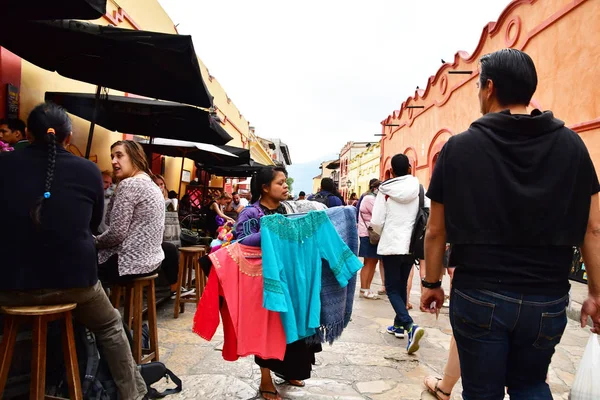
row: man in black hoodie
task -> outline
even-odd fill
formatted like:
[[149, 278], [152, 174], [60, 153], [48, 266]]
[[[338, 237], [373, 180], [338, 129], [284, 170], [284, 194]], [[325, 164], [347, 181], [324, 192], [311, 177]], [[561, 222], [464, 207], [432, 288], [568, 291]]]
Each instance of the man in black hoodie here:
[[425, 244], [427, 267], [421, 309], [429, 312], [434, 301], [440, 308], [444, 298], [443, 290], [437, 287], [446, 241], [454, 245], [450, 263], [457, 266], [453, 283], [450, 317], [459, 352], [465, 400], [503, 399], [506, 386], [512, 399], [553, 399], [546, 378], [552, 355], [566, 327], [569, 285], [568, 277], [574, 246], [581, 246], [589, 279], [589, 297], [583, 306], [582, 325], [590, 314], [594, 324], [593, 331], [600, 332], [600, 205], [598, 199], [600, 185], [588, 151], [580, 137], [549, 112], [526, 112], [537, 85], [537, 75], [533, 61], [526, 53], [512, 49], [506, 49], [485, 56], [480, 60], [479, 97], [483, 117], [474, 122], [467, 131], [451, 138], [441, 151], [434, 170], [427, 195], [431, 200], [431, 211]]

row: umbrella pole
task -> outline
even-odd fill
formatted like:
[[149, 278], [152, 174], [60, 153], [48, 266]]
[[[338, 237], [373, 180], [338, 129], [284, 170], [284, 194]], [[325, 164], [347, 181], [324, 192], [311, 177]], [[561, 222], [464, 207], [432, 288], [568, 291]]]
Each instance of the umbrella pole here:
[[181, 169], [179, 185], [178, 189], [178, 193], [180, 196], [182, 182], [184, 167], [185, 158], [185, 154], [183, 154], [182, 158]]
[[96, 91], [94, 109], [89, 131], [88, 138], [85, 155], [85, 159], [89, 159], [90, 155], [93, 136], [95, 126], [97, 117], [97, 113], [99, 106], [99, 100], [101, 91], [101, 87], [99, 84]]

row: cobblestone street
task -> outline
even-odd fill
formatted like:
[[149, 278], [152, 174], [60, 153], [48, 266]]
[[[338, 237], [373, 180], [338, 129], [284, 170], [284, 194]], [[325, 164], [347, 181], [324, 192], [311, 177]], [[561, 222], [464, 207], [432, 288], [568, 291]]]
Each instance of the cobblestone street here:
[[[284, 399], [344, 400], [357, 399], [389, 400], [406, 399], [435, 399], [426, 392], [422, 383], [424, 377], [428, 375], [441, 376], [447, 355], [451, 332], [447, 308], [443, 309], [437, 322], [434, 315], [429, 315], [413, 310], [412, 315], [416, 322], [426, 328], [426, 334], [421, 343], [421, 348], [414, 356], [407, 356], [405, 348], [407, 339], [398, 339], [386, 333], [385, 329], [390, 323], [394, 313], [386, 297], [379, 300], [366, 300], [357, 296], [352, 321], [340, 339], [331, 346], [324, 344], [322, 353], [317, 354], [317, 364], [314, 368], [312, 377], [303, 389], [282, 385], [277, 388]], [[159, 309], [159, 341], [161, 352], [161, 360], [183, 380], [183, 391], [172, 399], [259, 399], [258, 390], [260, 371], [251, 358], [241, 359], [234, 363], [223, 361], [220, 353], [223, 337], [220, 329], [211, 342], [207, 342], [191, 332], [194, 307], [187, 304], [186, 311], [177, 320], [173, 319], [173, 309], [171, 301]], [[568, 393], [590, 332], [581, 328], [571, 319], [569, 324], [555, 355], [549, 375], [549, 380], [555, 399], [568, 399]], [[410, 301], [417, 307], [419, 294], [418, 276], [416, 272]], [[460, 381], [454, 391], [453, 399], [462, 399]], [[377, 273], [373, 289], [380, 289]]]

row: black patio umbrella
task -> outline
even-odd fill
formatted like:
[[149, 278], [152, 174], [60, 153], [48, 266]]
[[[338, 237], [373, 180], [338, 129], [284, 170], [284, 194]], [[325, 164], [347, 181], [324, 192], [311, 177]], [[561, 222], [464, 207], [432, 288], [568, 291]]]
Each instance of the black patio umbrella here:
[[[208, 144], [166, 139], [156, 139], [151, 143], [142, 143], [142, 145], [147, 151], [164, 155], [175, 157], [182, 157], [181, 169], [183, 170], [185, 157], [203, 165], [222, 166], [230, 166], [244, 164], [250, 162], [250, 151], [245, 149], [232, 146], [216, 146]], [[181, 186], [181, 177], [179, 186]]]
[[[29, 21], [7, 20], [0, 31], [0, 45], [39, 67], [56, 72], [66, 77], [98, 85], [95, 97], [100, 98], [100, 87], [106, 87], [143, 96], [179, 102], [207, 108], [212, 106], [212, 97], [209, 93], [202, 78], [198, 61], [190, 36], [122, 29], [73, 20], [45, 21]], [[86, 158], [89, 154], [95, 118], [92, 118]], [[25, 32], [28, 34], [15, 34], [15, 32]]]
[[157, 100], [108, 95], [101, 95], [97, 102], [94, 94], [58, 92], [46, 92], [45, 99], [53, 102], [62, 106], [70, 113], [90, 121], [94, 118], [94, 112], [96, 112], [96, 123], [109, 130], [158, 138], [175, 139], [219, 145], [223, 145], [233, 139], [208, 112], [198, 108], [182, 104]]
[[106, 0], [4, 0], [1, 2], [3, 7], [2, 11], [4, 20], [14, 19], [25, 20], [44, 20], [67, 19], [92, 20], [102, 17], [106, 12]]
[[266, 167], [266, 165], [261, 164], [252, 160], [248, 164], [233, 166], [213, 166], [209, 165], [197, 164], [197, 169], [205, 171], [213, 175], [224, 177], [233, 177], [237, 178], [246, 177], [251, 177], [262, 168]]
[[142, 147], [151, 152], [173, 157], [184, 157], [206, 166], [214, 166], [223, 167], [241, 165], [247, 165], [250, 161], [250, 151], [242, 148], [224, 145], [216, 146], [208, 144], [164, 139], [156, 139], [151, 143], [142, 143]]

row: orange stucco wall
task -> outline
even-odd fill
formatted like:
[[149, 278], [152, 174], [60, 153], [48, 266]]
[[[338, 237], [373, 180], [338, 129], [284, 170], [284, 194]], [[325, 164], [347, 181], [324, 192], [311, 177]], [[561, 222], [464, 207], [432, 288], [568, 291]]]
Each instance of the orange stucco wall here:
[[[406, 153], [416, 167], [416, 175], [424, 185], [428, 185], [435, 156], [450, 136], [466, 130], [471, 122], [480, 117], [476, 83], [478, 78], [477, 63], [480, 56], [507, 47], [517, 48], [526, 51], [533, 59], [537, 68], [539, 83], [530, 107], [551, 110], [570, 127], [580, 134], [589, 149], [597, 169], [600, 167], [600, 88], [594, 84], [600, 77], [598, 70], [600, 61], [600, 0], [513, 0], [495, 22], [484, 27], [479, 44], [473, 53], [457, 52], [453, 62], [445, 64], [429, 79], [425, 90], [419, 90], [382, 122], [382, 131], [386, 136], [382, 139], [381, 177], [386, 179], [390, 158], [397, 153]], [[449, 74], [449, 71], [474, 71], [471, 75]], [[423, 108], [407, 108], [407, 106], [422, 106]], [[385, 127], [391, 124], [401, 125], [397, 127]]]

